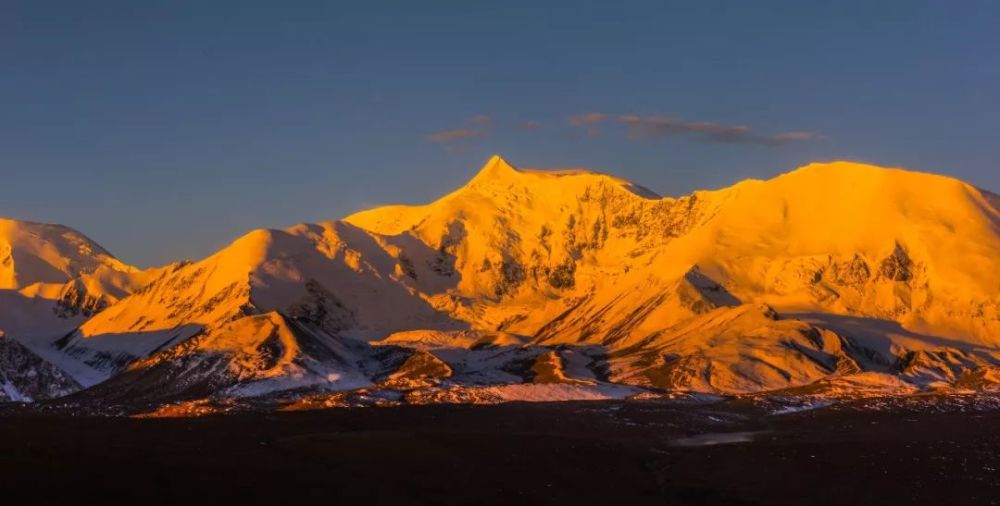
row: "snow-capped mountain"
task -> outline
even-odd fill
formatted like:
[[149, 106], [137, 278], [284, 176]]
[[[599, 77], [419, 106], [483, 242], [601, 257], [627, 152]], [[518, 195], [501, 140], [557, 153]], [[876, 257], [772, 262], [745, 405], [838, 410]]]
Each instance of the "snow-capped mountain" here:
[[134, 272], [136, 269], [119, 261], [92, 240], [73, 230], [64, 226], [0, 219], [0, 289], [20, 289], [35, 284], [62, 284], [85, 273], [93, 273], [103, 270]]
[[[100, 246], [77, 231], [61, 226], [4, 219], [0, 219], [0, 335], [0, 374], [7, 378], [7, 385], [22, 394], [8, 393], [8, 398], [45, 398], [64, 394], [79, 389], [78, 379], [87, 385], [101, 378], [84, 365], [75, 362], [51, 346], [52, 342], [81, 324], [88, 318], [145, 283], [147, 274], [118, 260]], [[17, 386], [29, 380], [32, 387]]]
[[[4, 308], [9, 309], [17, 304], [14, 299], [51, 301], [55, 306], [52, 312], [62, 320], [78, 322], [91, 316], [145, 284], [156, 270], [143, 271], [119, 261], [95, 242], [76, 231], [64, 226], [0, 219], [0, 296], [6, 297]], [[21, 315], [14, 311], [0, 312], [0, 327], [10, 332], [34, 334], [45, 326], [38, 314]]]
[[111, 379], [84, 392], [92, 398], [150, 401], [257, 395], [272, 392], [382, 391], [413, 402], [526, 398], [588, 398], [670, 390], [724, 393], [872, 388], [907, 391], [931, 387], [992, 388], [1000, 378], [1000, 213], [996, 196], [949, 177], [846, 162], [812, 164], [767, 181], [747, 180], [728, 188], [671, 199], [616, 177], [580, 170], [541, 171], [517, 169], [495, 156], [468, 184], [428, 205], [379, 207], [337, 221], [250, 232], [208, 258], [137, 274], [88, 242], [110, 263], [75, 271], [54, 260], [36, 261], [55, 267], [39, 270], [84, 294], [98, 294], [110, 305], [74, 304], [94, 314], [54, 342], [51, 347]]

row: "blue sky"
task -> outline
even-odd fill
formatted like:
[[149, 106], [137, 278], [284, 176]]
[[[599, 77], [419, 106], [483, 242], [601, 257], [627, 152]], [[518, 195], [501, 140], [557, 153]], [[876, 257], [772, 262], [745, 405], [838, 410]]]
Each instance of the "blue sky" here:
[[951, 174], [988, 189], [1000, 190], [998, 123], [1000, 109], [1000, 1], [900, 1], [414, 2], [63, 2], [0, 0], [0, 216], [68, 224], [86, 233], [127, 262], [145, 266], [207, 255], [250, 229], [338, 218], [358, 209], [386, 203], [428, 201], [464, 183], [493, 152], [518, 165], [534, 167], [586, 167], [626, 177], [666, 195], [724, 186], [747, 177], [767, 178], [813, 160], [852, 159]]

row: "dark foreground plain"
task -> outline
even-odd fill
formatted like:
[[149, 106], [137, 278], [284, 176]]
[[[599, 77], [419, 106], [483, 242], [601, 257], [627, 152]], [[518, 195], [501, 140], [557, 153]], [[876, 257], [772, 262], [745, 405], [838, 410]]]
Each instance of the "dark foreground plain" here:
[[175, 419], [141, 419], [43, 414], [16, 409], [0, 412], [0, 480], [4, 504], [115, 503], [123, 500], [143, 504], [426, 504], [614, 504], [773, 505], [1000, 504], [1000, 411], [984, 411], [883, 408], [875, 410], [838, 407], [776, 415], [758, 406], [736, 402], [705, 404], [677, 402], [602, 402], [473, 406], [447, 405], [341, 409], [283, 413], [251, 413]]

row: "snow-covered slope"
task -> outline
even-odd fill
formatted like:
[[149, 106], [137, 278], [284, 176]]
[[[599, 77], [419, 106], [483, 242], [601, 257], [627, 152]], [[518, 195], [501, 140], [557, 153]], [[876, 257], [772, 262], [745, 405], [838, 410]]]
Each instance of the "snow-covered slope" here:
[[133, 273], [136, 269], [117, 260], [96, 243], [79, 233], [65, 226], [27, 222], [0, 218], [0, 289], [20, 289], [36, 283], [51, 284], [62, 284], [84, 273], [93, 273], [103, 269]]
[[[640, 334], [681, 320], [718, 303], [734, 303], [723, 290], [710, 297], [689, 280], [711, 286], [715, 283], [700, 274], [694, 261], [662, 262], [660, 246], [709, 219], [712, 208], [697, 198], [661, 199], [648, 190], [614, 177], [585, 171], [518, 171], [496, 156], [466, 186], [428, 206], [381, 208], [352, 215], [345, 220], [369, 231], [396, 237], [412, 238], [440, 253], [438, 257], [414, 262], [417, 268], [429, 263], [451, 277], [444, 284], [434, 275], [417, 287], [441, 301], [455, 304], [448, 311], [478, 327], [543, 337], [549, 342], [626, 342]], [[644, 317], [628, 316], [637, 309]]]
[[[688, 317], [707, 306], [694, 303], [709, 295], [706, 305], [765, 302], [783, 310], [848, 313], [895, 321], [909, 328], [991, 346], [1000, 342], [997, 295], [1000, 284], [1000, 217], [992, 197], [961, 181], [941, 176], [846, 162], [810, 165], [768, 181], [745, 181], [727, 189], [676, 198], [655, 198], [616, 178], [581, 172], [547, 174], [517, 170], [495, 157], [468, 185], [430, 205], [415, 207], [391, 206], [352, 215], [345, 220], [373, 232], [411, 236], [454, 257], [454, 268], [459, 278], [452, 292], [484, 303], [468, 318], [480, 326], [502, 326], [507, 330], [533, 334], [573, 303], [573, 315], [601, 313], [601, 321], [622, 322], [616, 307], [643, 308], [646, 313], [628, 332], [633, 338]], [[588, 340], [578, 324], [561, 337], [568, 341]], [[607, 344], [608, 335], [597, 335], [597, 341]], [[553, 337], [551, 324], [545, 334]]]
[[[34, 358], [23, 363], [34, 364], [39, 360], [51, 363], [15, 372], [6, 371], [12, 378], [33, 371], [43, 375], [49, 370], [60, 370], [84, 384], [90, 384], [103, 378], [84, 365], [72, 360], [51, 346], [54, 341], [105, 308], [141, 286], [156, 270], [142, 271], [121, 262], [93, 241], [78, 232], [64, 226], [0, 219], [0, 332], [5, 334], [9, 349], [15, 342], [29, 350]], [[60, 393], [71, 390], [61, 379], [54, 376], [50, 379]], [[18, 357], [25, 354], [17, 350]]]
[[[14, 334], [30, 334], [47, 333], [41, 314], [25, 308], [26, 313], [14, 310], [17, 306], [32, 307], [55, 305], [50, 310], [63, 321], [89, 317], [143, 285], [153, 271], [143, 272], [118, 260], [96, 243], [78, 232], [63, 226], [19, 221], [0, 218], [0, 297], [4, 297], [6, 311], [0, 311], [0, 328]], [[19, 303], [16, 298], [34, 302]], [[41, 304], [36, 301], [52, 301]]]
[[737, 298], [766, 301], [781, 309], [817, 310], [862, 315], [899, 322], [911, 330], [960, 338], [965, 341], [992, 346], [1000, 343], [998, 292], [1000, 285], [1000, 214], [981, 190], [949, 177], [842, 162], [827, 164], [813, 164], [766, 182], [746, 182], [724, 191], [723, 202], [713, 222], [686, 237], [683, 246], [691, 251], [707, 275], [725, 281]]
[[356, 387], [367, 383], [369, 378], [357, 370], [369, 350], [364, 340], [381, 338], [395, 331], [413, 328], [460, 328], [465, 326], [427, 303], [414, 288], [401, 247], [341, 221], [312, 225], [301, 225], [285, 230], [259, 230], [249, 233], [222, 250], [200, 262], [178, 265], [166, 270], [140, 290], [97, 315], [55, 343], [62, 351], [109, 375], [125, 370], [124, 377], [149, 376], [154, 368], [158, 377], [174, 378], [178, 364], [191, 373], [177, 381], [232, 387], [243, 393], [320, 385], [324, 388]]
[[119, 283], [121, 291], [89, 289], [85, 273], [74, 281], [114, 303], [56, 341], [56, 348], [112, 378], [88, 395], [147, 399], [264, 394], [269, 391], [371, 389], [399, 391], [415, 402], [526, 395], [542, 398], [621, 396], [645, 389], [738, 393], [828, 385], [894, 385], [993, 388], [1000, 360], [1000, 217], [995, 196], [953, 178], [847, 162], [812, 164], [767, 181], [746, 180], [726, 189], [665, 198], [628, 181], [584, 170], [521, 170], [494, 156], [469, 183], [429, 205], [383, 207], [354, 214], [343, 220], [249, 233], [208, 258], [144, 273], [141, 280]]
[[[644, 358], [708, 357], [696, 374], [689, 369], [675, 387], [722, 391], [766, 390], [810, 382], [845, 369], [815, 354], [836, 343], [841, 363], [858, 362], [863, 370], [898, 372], [917, 383], [952, 382], [963, 374], [994, 368], [1000, 356], [1000, 221], [996, 197], [951, 177], [846, 162], [812, 164], [768, 181], [744, 181], [729, 188], [676, 198], [660, 198], [618, 178], [580, 171], [546, 173], [516, 169], [495, 157], [467, 186], [427, 206], [390, 206], [352, 215], [345, 220], [373, 232], [410, 236], [449, 254], [458, 280], [445, 291], [460, 298], [448, 312], [480, 329], [496, 329], [531, 337], [539, 344], [585, 344], [602, 346], [618, 357], [644, 349]], [[755, 306], [761, 303], [778, 310], [782, 320], [799, 319], [794, 325], [774, 322], [746, 329], [745, 317], [725, 320], [725, 328], [714, 327], [702, 316], [728, 306]], [[833, 331], [839, 337], [821, 345], [798, 334], [819, 335]], [[908, 373], [914, 356], [925, 362], [923, 375]], [[735, 314], [759, 314], [739, 308]], [[679, 331], [688, 337], [667, 339]], [[727, 368], [737, 373], [720, 375]]]

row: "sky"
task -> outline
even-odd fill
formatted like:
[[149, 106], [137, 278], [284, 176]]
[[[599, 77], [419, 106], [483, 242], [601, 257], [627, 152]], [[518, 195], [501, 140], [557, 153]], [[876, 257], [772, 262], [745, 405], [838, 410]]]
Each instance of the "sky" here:
[[667, 196], [727, 186], [746, 177], [768, 178], [815, 160], [847, 159], [949, 174], [994, 191], [1000, 190], [998, 126], [1000, 91], [1000, 2], [988, 0], [924, 1], [586, 1], [424, 2], [96, 1], [0, 0], [0, 217], [66, 224], [90, 236], [124, 261], [143, 267], [203, 257], [252, 229], [341, 218], [357, 210], [387, 203], [425, 203], [464, 184], [493, 153], [523, 167], [584, 167], [625, 177]]

